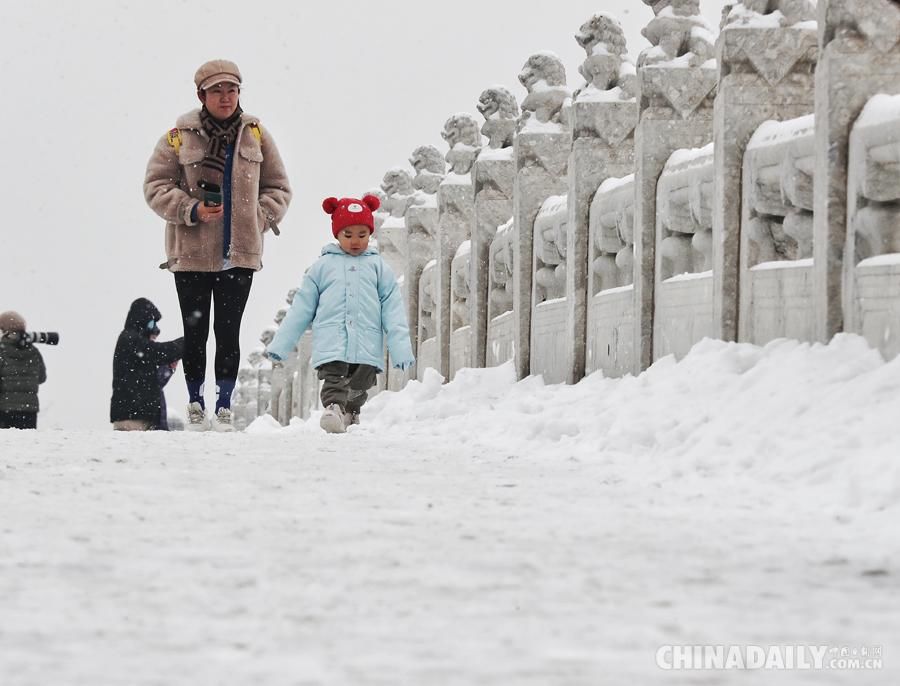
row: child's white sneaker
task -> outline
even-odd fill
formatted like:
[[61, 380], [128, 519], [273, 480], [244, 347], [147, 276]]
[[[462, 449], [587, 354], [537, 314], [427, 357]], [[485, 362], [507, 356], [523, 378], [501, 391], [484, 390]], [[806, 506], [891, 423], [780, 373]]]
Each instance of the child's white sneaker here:
[[217, 412], [212, 422], [212, 427], [215, 431], [222, 432], [234, 432], [235, 430], [232, 421], [232, 413], [230, 408], [221, 407]]
[[187, 408], [187, 421], [185, 427], [185, 431], [194, 431], [198, 432], [210, 430], [210, 423], [205, 410], [198, 402], [191, 402]]
[[346, 427], [344, 413], [341, 407], [337, 403], [329, 405], [324, 411], [320, 419], [320, 427], [328, 433], [345, 433]]

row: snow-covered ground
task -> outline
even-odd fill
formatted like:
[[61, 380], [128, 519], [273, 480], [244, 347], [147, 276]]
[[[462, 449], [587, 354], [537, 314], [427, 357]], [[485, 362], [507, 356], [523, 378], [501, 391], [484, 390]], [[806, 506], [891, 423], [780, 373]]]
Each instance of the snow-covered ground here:
[[[841, 335], [826, 347], [779, 340], [764, 348], [704, 340], [679, 364], [663, 359], [640, 377], [613, 380], [594, 375], [575, 386], [545, 386], [535, 377], [516, 384], [511, 366], [463, 372], [449, 385], [433, 374], [399, 393], [376, 396], [348, 435], [324, 435], [314, 421], [278, 429], [262, 418], [243, 434], [115, 434], [111, 432], [0, 432], [0, 685], [367, 684], [560, 686], [606, 684], [896, 684], [900, 681], [900, 359], [886, 364], [857, 337]], [[656, 651], [668, 645], [881, 646], [885, 668], [871, 671], [806, 670], [741, 672], [661, 670]]]

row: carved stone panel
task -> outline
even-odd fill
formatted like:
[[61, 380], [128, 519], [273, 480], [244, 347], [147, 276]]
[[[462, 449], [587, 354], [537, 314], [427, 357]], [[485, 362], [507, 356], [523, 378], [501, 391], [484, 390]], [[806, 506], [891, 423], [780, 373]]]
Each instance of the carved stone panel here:
[[817, 168], [815, 173], [814, 252], [815, 301], [818, 340], [826, 341], [843, 329], [843, 272], [842, 259], [845, 249], [848, 219], [847, 204], [849, 135], [853, 124], [870, 98], [879, 93], [900, 94], [900, 3], [889, 0], [819, 0], [817, 7], [820, 32], [820, 60], [816, 73], [816, 152]]

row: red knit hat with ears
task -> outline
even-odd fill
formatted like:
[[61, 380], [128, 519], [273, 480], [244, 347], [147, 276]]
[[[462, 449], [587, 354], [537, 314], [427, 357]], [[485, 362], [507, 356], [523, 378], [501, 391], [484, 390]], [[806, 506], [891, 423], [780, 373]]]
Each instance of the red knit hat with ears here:
[[348, 226], [363, 225], [369, 228], [370, 234], [374, 232], [374, 221], [372, 213], [380, 207], [380, 201], [378, 197], [373, 195], [365, 195], [362, 199], [350, 198], [340, 198], [330, 197], [325, 199], [322, 204], [324, 211], [332, 216], [332, 231], [335, 238], [341, 230]]

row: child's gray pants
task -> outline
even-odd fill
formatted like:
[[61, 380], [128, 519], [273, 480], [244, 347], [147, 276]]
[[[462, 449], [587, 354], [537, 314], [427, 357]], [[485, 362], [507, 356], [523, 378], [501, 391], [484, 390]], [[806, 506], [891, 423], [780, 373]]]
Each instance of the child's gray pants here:
[[332, 404], [337, 404], [342, 407], [345, 412], [358, 413], [368, 397], [367, 392], [376, 382], [377, 369], [371, 365], [363, 364], [353, 364], [341, 361], [333, 361], [322, 365], [317, 368], [318, 378], [323, 381], [321, 392], [321, 401], [324, 408]]

